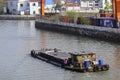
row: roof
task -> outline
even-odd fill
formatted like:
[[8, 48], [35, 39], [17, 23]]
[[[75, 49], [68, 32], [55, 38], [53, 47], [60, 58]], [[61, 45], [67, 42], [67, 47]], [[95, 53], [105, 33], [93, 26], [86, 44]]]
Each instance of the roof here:
[[71, 5], [71, 7], [76, 6], [80, 6], [80, 4], [76, 3], [78, 4], [74, 3], [66, 3], [65, 5], [70, 7]]
[[9, 1], [19, 1], [17, 0], [6, 0]]
[[19, 1], [19, 2], [24, 1], [28, 1], [30, 0], [5, 0], [8, 1], [13, 1], [11, 2], [16, 1], [18, 2]]
[[30, 2], [41, 2], [41, 0], [30, 0]]
[[73, 52], [68, 53], [71, 55], [77, 56], [81, 56], [85, 55], [83, 56], [88, 55], [95, 55], [95, 53], [86, 53], [82, 52], [84, 53]]

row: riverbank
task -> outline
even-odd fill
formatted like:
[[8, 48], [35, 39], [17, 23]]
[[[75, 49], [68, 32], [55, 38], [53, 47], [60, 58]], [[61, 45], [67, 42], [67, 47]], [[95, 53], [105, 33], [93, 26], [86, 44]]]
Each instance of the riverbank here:
[[60, 32], [68, 34], [72, 34], [77, 35], [86, 36], [102, 40], [110, 41], [115, 42], [119, 42], [120, 40], [120, 30], [118, 29], [113, 28], [101, 27], [96, 26], [84, 25], [79, 25], [71, 23], [56, 22], [44, 20], [36, 20], [35, 23], [35, 27], [41, 29], [49, 30], [53, 31]]
[[35, 20], [35, 16], [33, 15], [0, 15], [0, 20]]

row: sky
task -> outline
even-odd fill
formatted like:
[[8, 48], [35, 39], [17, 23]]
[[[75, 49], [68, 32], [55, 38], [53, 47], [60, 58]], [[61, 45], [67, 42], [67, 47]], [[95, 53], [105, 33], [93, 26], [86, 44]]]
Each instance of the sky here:
[[52, 0], [46, 0], [46, 5], [48, 5], [53, 4]]

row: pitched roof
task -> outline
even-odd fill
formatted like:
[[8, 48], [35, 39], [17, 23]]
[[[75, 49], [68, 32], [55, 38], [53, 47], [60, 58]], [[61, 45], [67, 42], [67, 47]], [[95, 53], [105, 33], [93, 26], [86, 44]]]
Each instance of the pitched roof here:
[[6, 0], [9, 1], [19, 1], [17, 0]]
[[41, 2], [41, 0], [30, 0], [30, 2]]
[[64, 5], [71, 7], [70, 6], [72, 7], [73, 6], [80, 6], [80, 4], [72, 3], [69, 2]]

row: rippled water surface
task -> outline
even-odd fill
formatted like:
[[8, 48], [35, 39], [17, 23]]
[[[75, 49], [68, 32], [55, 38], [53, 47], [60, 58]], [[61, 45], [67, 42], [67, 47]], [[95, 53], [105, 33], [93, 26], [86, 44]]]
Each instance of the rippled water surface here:
[[[120, 80], [120, 44], [113, 43], [97, 40], [92, 39], [84, 37], [70, 35], [53, 32], [36, 29], [34, 25], [35, 22], [33, 21], [10, 21], [2, 20], [4, 21], [0, 21], [0, 80]], [[44, 47], [49, 48], [58, 48], [64, 51], [72, 51], [79, 52], [81, 51], [94, 52], [97, 54], [97, 58], [99, 59], [103, 59], [104, 61], [104, 63], [106, 63], [110, 64], [110, 70], [108, 71], [102, 72], [84, 73], [80, 73], [68, 71], [42, 61], [37, 59], [32, 58], [29, 54], [30, 54], [30, 50], [35, 49], [39, 49]]]

